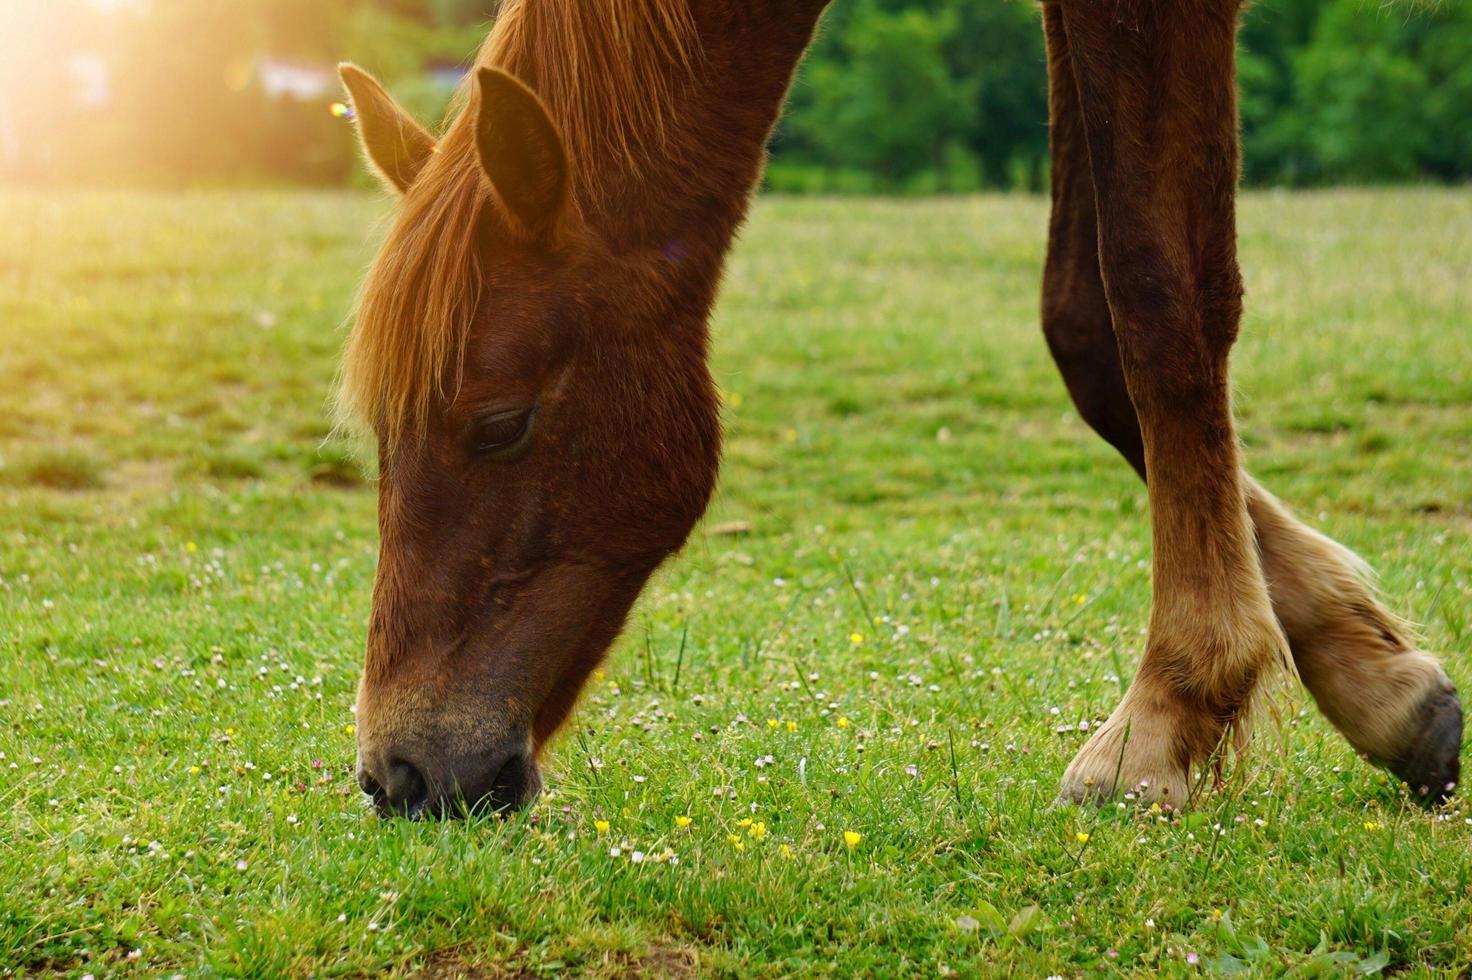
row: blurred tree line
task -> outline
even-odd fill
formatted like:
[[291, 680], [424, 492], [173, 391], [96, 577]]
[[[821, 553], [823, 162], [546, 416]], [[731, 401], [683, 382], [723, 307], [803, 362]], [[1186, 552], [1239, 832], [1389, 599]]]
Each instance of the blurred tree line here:
[[[996, 187], [1045, 188], [1047, 138], [1046, 63], [1037, 9], [1030, 0], [837, 0], [799, 81], [776, 147], [770, 182], [786, 189], [941, 191]], [[1413, 7], [1363, 0], [1258, 0], [1246, 10], [1239, 48], [1244, 175], [1249, 183], [1293, 185], [1426, 179], [1450, 181], [1472, 178], [1472, 3], [1465, 0]]]
[[[421, 118], [438, 119], [462, 68], [483, 38], [497, 0], [17, 0], [0, 12], [0, 167], [33, 179], [217, 184], [238, 180], [332, 183], [361, 178], [344, 124], [326, 110], [340, 95], [328, 73], [336, 60], [352, 59], [375, 71]], [[1042, 189], [1046, 184], [1047, 124], [1045, 61], [1037, 7], [1032, 0], [835, 0], [816, 46], [805, 64], [774, 147], [769, 183], [782, 190], [940, 192], [995, 187]], [[1299, 185], [1472, 177], [1472, 1], [1395, 7], [1370, 0], [1259, 0], [1245, 13], [1240, 68], [1245, 178], [1252, 183]], [[108, 69], [106, 103], [63, 97], [76, 88], [76, 52], [100, 54]], [[308, 95], [281, 97], [267, 82], [285, 64], [329, 83]]]

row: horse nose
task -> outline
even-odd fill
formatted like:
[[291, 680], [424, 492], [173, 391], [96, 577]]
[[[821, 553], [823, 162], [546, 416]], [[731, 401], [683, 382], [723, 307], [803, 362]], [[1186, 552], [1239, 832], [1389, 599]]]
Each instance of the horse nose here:
[[381, 774], [377, 776], [365, 767], [359, 772], [359, 786], [370, 797], [383, 816], [400, 815], [418, 817], [425, 808], [429, 800], [428, 785], [419, 769], [406, 760], [395, 759], [390, 761]]
[[[441, 777], [433, 781], [422, 769], [396, 753], [372, 758], [359, 757], [358, 784], [382, 817], [451, 817], [513, 811], [526, 805], [540, 793], [542, 784], [540, 772], [526, 739], [522, 738], [500, 749], [443, 766]], [[450, 787], [435, 791], [432, 786]]]

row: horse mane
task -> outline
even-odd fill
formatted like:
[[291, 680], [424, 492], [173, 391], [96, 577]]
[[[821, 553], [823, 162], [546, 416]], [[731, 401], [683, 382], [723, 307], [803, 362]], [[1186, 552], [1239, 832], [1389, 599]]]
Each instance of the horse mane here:
[[[473, 70], [451, 103], [447, 126], [433, 156], [409, 189], [361, 288], [340, 374], [336, 411], [340, 425], [373, 427], [390, 448], [408, 432], [423, 427], [434, 401], [458, 389], [468, 328], [483, 295], [476, 250], [478, 219], [493, 193], [481, 167], [475, 144]], [[497, 67], [523, 80], [540, 96], [559, 129], [569, 158], [571, 196], [575, 207], [593, 201], [614, 174], [636, 174], [649, 147], [664, 143], [678, 94], [692, 76], [701, 52], [688, 0], [506, 0], [476, 59], [476, 67]]]

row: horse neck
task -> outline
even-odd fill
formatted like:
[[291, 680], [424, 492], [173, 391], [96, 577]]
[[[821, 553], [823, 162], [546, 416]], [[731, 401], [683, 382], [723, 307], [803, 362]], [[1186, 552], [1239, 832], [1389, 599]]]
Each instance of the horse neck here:
[[669, 68], [683, 77], [661, 80], [675, 95], [658, 133], [636, 134], [637, 168], [619, 160], [595, 161], [603, 174], [598, 187], [581, 194], [585, 218], [618, 248], [674, 248], [713, 280], [719, 275], [720, 262], [745, 214], [764, 162], [766, 146], [795, 71], [828, 0], [688, 0], [700, 47], [693, 70], [670, 64]]

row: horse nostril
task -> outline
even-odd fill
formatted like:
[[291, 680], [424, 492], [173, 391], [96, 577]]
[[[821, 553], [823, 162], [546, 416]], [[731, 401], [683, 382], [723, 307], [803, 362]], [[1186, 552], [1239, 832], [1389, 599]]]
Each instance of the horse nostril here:
[[383, 792], [382, 787], [374, 777], [365, 770], [360, 768], [357, 777], [358, 784], [363, 793], [371, 797], [376, 797]]
[[428, 787], [419, 770], [411, 764], [402, 760], [396, 760], [389, 765], [382, 789], [388, 809], [404, 815], [417, 816], [428, 801]]
[[516, 753], [504, 763], [492, 782], [490, 791], [483, 803], [498, 811], [517, 808], [523, 805], [532, 794], [533, 784], [539, 781], [534, 765], [526, 755]]

